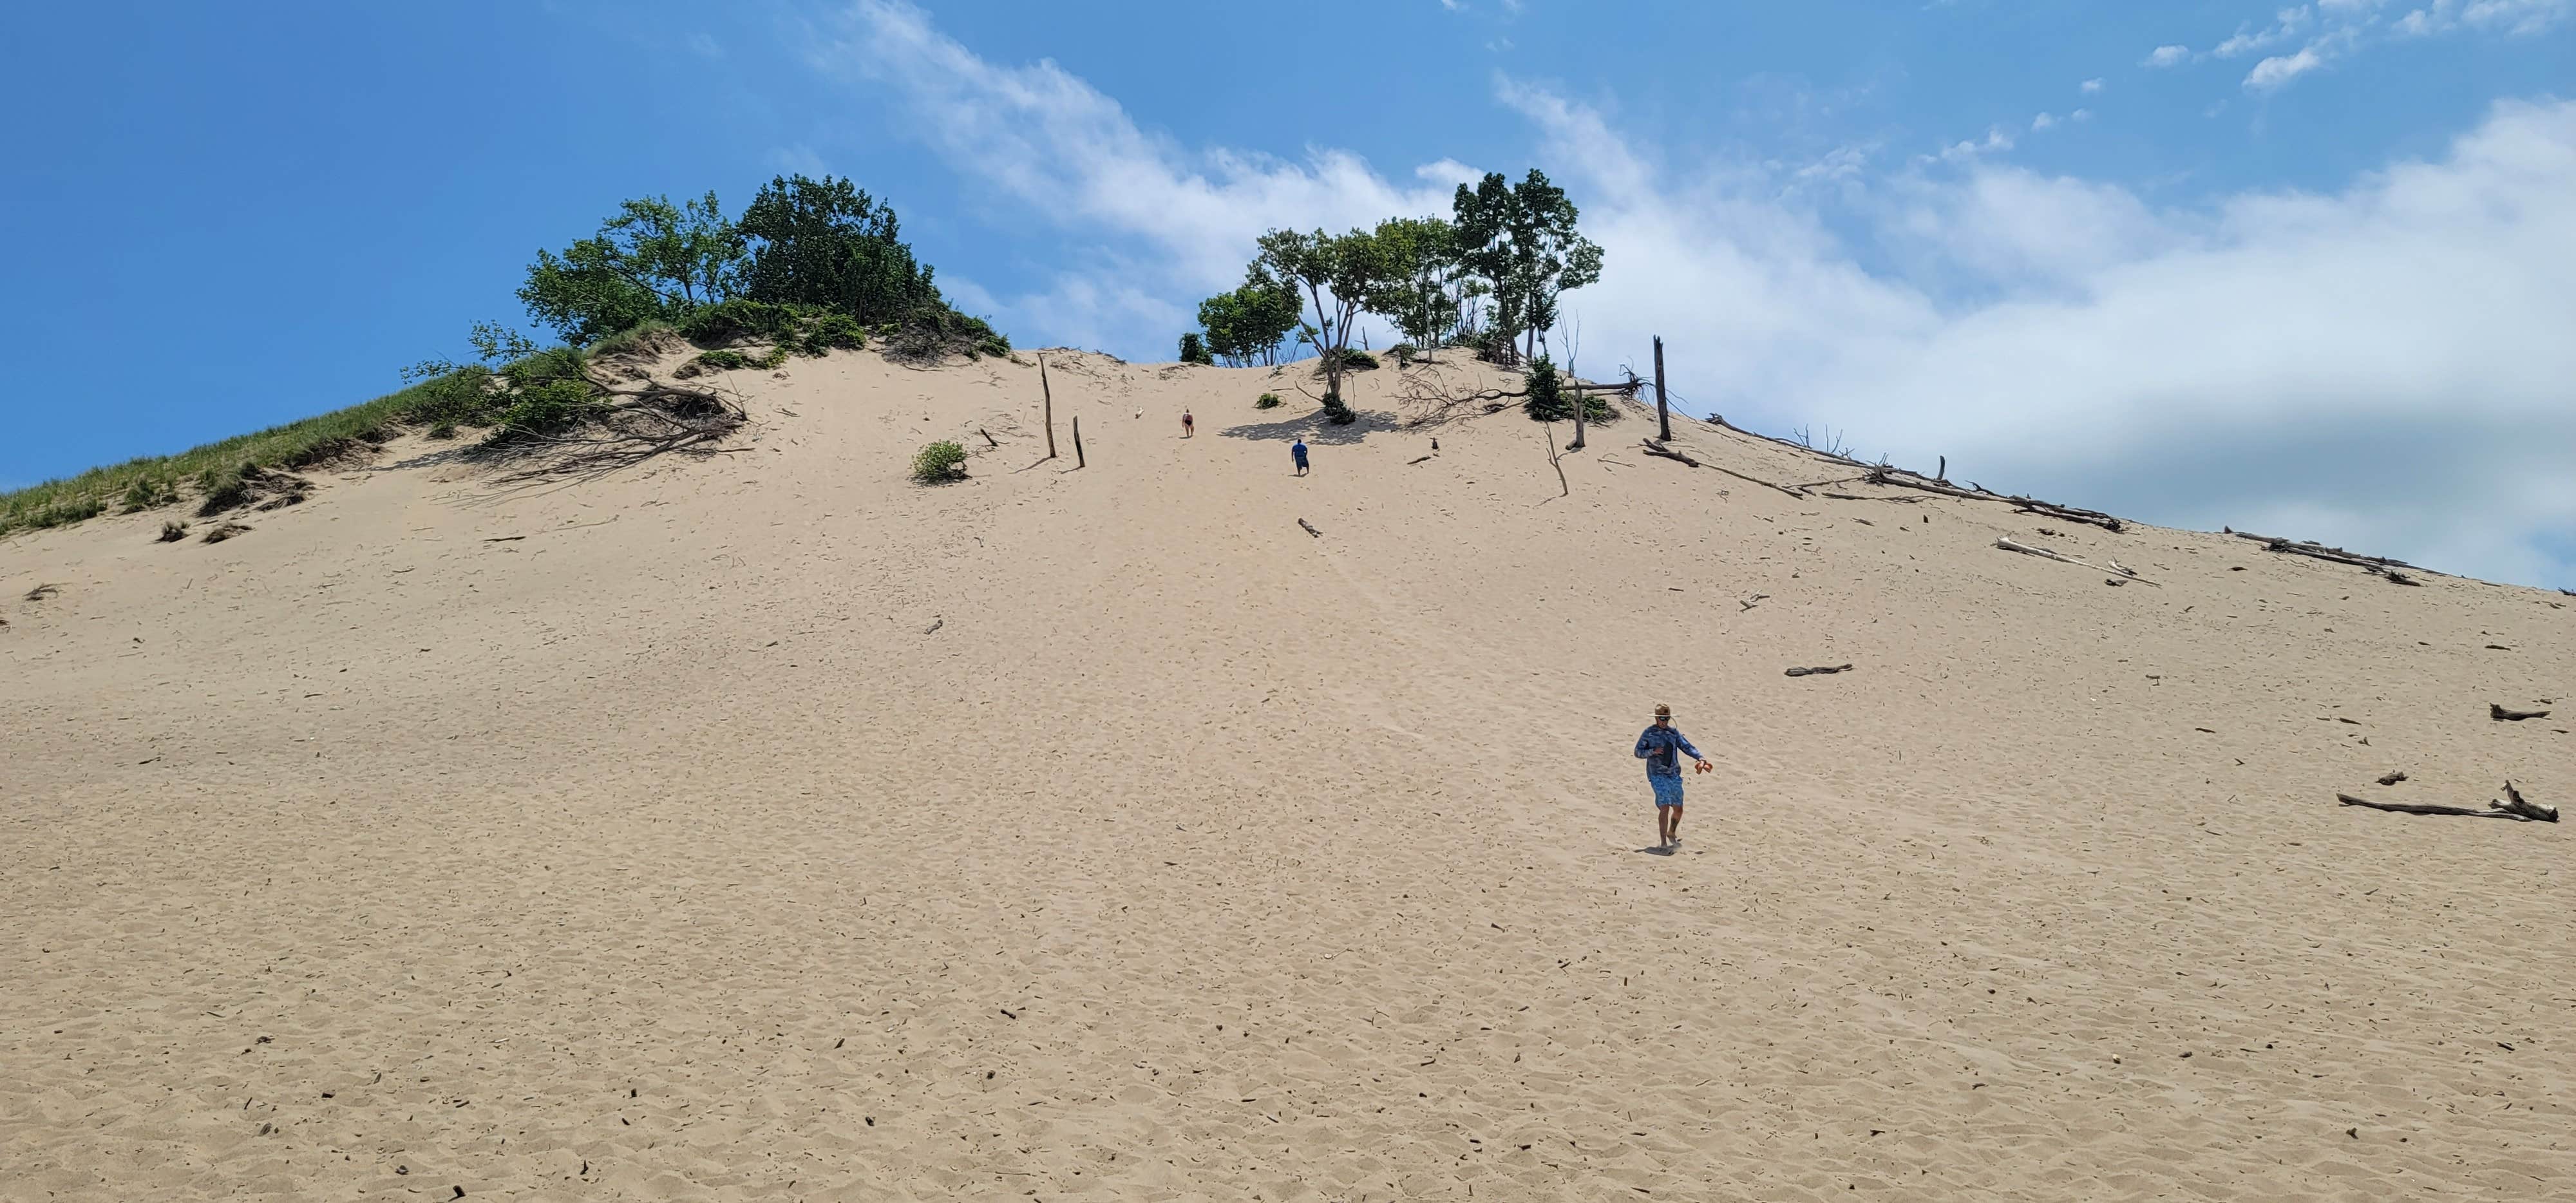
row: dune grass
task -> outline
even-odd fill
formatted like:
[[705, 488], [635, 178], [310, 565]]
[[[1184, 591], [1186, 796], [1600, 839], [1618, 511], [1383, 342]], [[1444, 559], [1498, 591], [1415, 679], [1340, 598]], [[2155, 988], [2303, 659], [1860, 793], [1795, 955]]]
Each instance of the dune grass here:
[[242, 468], [295, 469], [311, 465], [362, 441], [382, 441], [430, 400], [425, 385], [416, 385], [368, 402], [164, 456], [143, 457], [0, 495], [0, 537], [75, 523], [115, 509], [133, 513], [179, 502], [183, 485], [194, 488], [201, 497], [239, 486]]

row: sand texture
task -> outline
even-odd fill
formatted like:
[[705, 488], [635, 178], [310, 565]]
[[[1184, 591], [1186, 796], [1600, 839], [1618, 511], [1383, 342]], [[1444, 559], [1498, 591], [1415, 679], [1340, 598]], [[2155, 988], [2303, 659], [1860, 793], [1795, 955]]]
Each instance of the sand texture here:
[[[1422, 427], [1392, 368], [1355, 377], [1356, 426], [1313, 426], [1306, 370], [1181, 368], [1050, 353], [1060, 459], [1045, 462], [1033, 359], [907, 370], [866, 351], [727, 375], [755, 419], [725, 454], [585, 478], [515, 482], [447, 445], [409, 438], [221, 544], [153, 542], [164, 513], [109, 518], [0, 544], [0, 1199], [1140, 1199], [2576, 1199], [2576, 951], [2568, 826], [2349, 809], [2335, 795], [2483, 808], [2509, 778], [2537, 804], [2576, 802], [2576, 598], [2426, 574], [2417, 588], [2219, 534], [2093, 527], [1858, 482], [1803, 498], [1770, 489], [1856, 471], [1680, 418], [1675, 442], [1708, 470], [1643, 455], [1652, 413], [1598, 428], [1556, 475], [1541, 424], [1474, 406]], [[1718, 767], [1691, 782], [1683, 848], [1660, 856], [1635, 739], [1658, 701]], [[904, 477], [918, 446], [948, 436], [974, 450], [967, 480], [926, 488]], [[2000, 537], [2134, 570], [2153, 585], [1995, 548]], [[1292, 476], [1287, 443], [1303, 431], [1315, 471]]]

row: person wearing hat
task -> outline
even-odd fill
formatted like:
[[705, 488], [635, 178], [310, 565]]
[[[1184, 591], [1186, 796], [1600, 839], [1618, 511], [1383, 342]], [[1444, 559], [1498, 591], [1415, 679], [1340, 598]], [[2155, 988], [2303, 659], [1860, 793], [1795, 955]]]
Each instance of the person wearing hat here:
[[1635, 756], [1647, 761], [1648, 779], [1654, 795], [1658, 819], [1659, 849], [1679, 846], [1678, 826], [1684, 811], [1682, 775], [1676, 751], [1692, 756], [1696, 772], [1709, 772], [1713, 767], [1679, 730], [1672, 726], [1670, 705], [1659, 704], [1655, 709], [1653, 724], [1642, 733], [1635, 746]]

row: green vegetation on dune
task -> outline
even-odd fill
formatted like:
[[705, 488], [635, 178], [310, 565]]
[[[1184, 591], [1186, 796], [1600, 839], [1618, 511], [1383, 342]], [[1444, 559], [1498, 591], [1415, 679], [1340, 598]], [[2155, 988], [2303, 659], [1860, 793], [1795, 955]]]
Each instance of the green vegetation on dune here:
[[661, 197], [625, 201], [594, 235], [558, 252], [540, 250], [517, 294], [532, 320], [565, 340], [550, 348], [498, 323], [477, 323], [470, 335], [475, 361], [428, 360], [403, 371], [409, 386], [376, 400], [165, 456], [145, 457], [0, 495], [0, 536], [76, 523], [112, 511], [139, 513], [194, 500], [208, 516], [250, 501], [260, 474], [298, 469], [381, 443], [412, 426], [442, 440], [475, 428], [487, 447], [575, 432], [610, 420], [610, 396], [586, 366], [601, 356], [657, 353], [676, 334], [703, 352], [674, 374], [781, 366], [790, 355], [816, 356], [877, 342], [889, 357], [914, 363], [1010, 354], [1010, 341], [984, 321], [951, 308], [901, 235], [894, 211], [844, 179], [796, 176], [772, 179], [737, 219], [727, 219], [713, 194], [676, 205]]
[[178, 503], [182, 483], [203, 490], [209, 481], [219, 488], [240, 480], [242, 467], [288, 470], [310, 466], [361, 445], [380, 442], [417, 416], [429, 398], [425, 385], [415, 385], [369, 402], [194, 448], [174, 455], [141, 458], [0, 495], [0, 536], [76, 522], [105, 512], [115, 502], [130, 512]]

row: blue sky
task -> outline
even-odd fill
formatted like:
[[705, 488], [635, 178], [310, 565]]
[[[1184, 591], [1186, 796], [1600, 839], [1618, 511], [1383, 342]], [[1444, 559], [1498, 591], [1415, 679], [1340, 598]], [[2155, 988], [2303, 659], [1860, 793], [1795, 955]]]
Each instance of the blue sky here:
[[21, 339], [0, 487], [190, 445], [387, 392], [404, 362], [458, 350], [468, 322], [503, 315], [531, 252], [585, 235], [624, 196], [715, 190], [734, 208], [777, 171], [841, 172], [892, 202], [949, 291], [1027, 345], [1072, 343], [1163, 359], [1197, 297], [1232, 280], [1260, 229], [1434, 211], [1458, 174], [1541, 166], [1568, 186], [1611, 255], [1603, 285], [1574, 295], [1587, 371], [1605, 372], [1663, 332], [1692, 405], [1772, 428], [1827, 423], [1865, 450], [2164, 522], [2300, 534], [2519, 582], [2576, 585], [2576, 398], [2568, 395], [2576, 304], [2576, 0], [2335, 0], [2114, 5], [2014, 0], [1793, 4], [1394, 0], [1296, 5], [553, 3], [56, 6], [12, 15], [0, 77], [14, 120], [0, 135], [0, 211], [14, 254], [4, 317]]

